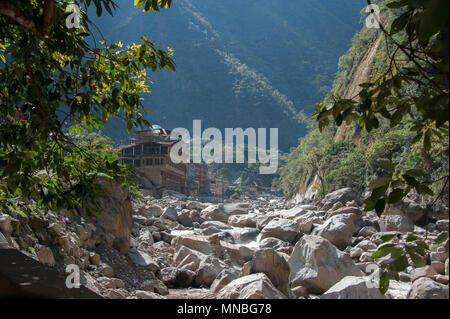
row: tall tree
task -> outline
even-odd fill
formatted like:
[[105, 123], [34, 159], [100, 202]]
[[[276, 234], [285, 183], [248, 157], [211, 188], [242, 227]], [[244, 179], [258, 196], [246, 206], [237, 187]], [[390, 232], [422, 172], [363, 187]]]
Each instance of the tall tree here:
[[[127, 171], [110, 152], [95, 156], [76, 143], [74, 138], [83, 131], [89, 131], [101, 127], [112, 117], [119, 117], [126, 122], [129, 131], [136, 126], [148, 126], [149, 122], [144, 119], [145, 110], [142, 103], [142, 95], [149, 92], [151, 81], [147, 76], [146, 70], [168, 69], [175, 70], [171, 49], [164, 50], [143, 36], [142, 43], [124, 47], [122, 43], [110, 44], [101, 36], [101, 31], [94, 25], [89, 17], [93, 8], [99, 18], [105, 11], [112, 15], [118, 4], [111, 0], [83, 0], [67, 1], [45, 0], [0, 0], [0, 157], [2, 161], [0, 172], [0, 200], [17, 196], [36, 200], [42, 206], [54, 209], [65, 208], [82, 210], [90, 205], [83, 204], [94, 199], [98, 175], [127, 181]], [[156, 12], [171, 5], [171, 0], [134, 0], [135, 6], [147, 12]]]

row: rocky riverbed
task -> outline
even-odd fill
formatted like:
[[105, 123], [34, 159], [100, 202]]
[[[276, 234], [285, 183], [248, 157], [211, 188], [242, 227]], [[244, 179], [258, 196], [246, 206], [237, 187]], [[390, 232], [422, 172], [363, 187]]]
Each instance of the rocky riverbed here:
[[[66, 212], [44, 214], [37, 212], [31, 217], [9, 210], [0, 214], [0, 248], [12, 247], [51, 267], [64, 271], [66, 264], [77, 264], [82, 270], [82, 284], [106, 298], [153, 299], [167, 298], [178, 299], [207, 298], [333, 299], [362, 298], [449, 298], [449, 256], [442, 244], [434, 244], [435, 239], [449, 228], [448, 209], [444, 207], [430, 208], [416, 198], [411, 197], [389, 209], [379, 218], [375, 212], [363, 212], [363, 196], [350, 189], [341, 189], [328, 195], [318, 203], [300, 204], [288, 203], [285, 199], [271, 196], [216, 204], [208, 203], [168, 191], [162, 198], [144, 197], [140, 203], [132, 205], [126, 193], [117, 185], [105, 183], [109, 190], [102, 200], [102, 210], [98, 216], [88, 218], [74, 217]], [[367, 284], [373, 271], [389, 263], [391, 256], [372, 260], [371, 255], [382, 245], [387, 245], [382, 239], [385, 234], [414, 234], [428, 243], [431, 249], [424, 261], [425, 267], [410, 266], [399, 274], [399, 280], [392, 279], [387, 294], [383, 296], [376, 286]], [[390, 243], [401, 244], [403, 239], [393, 236]], [[429, 224], [423, 224], [427, 211]]]

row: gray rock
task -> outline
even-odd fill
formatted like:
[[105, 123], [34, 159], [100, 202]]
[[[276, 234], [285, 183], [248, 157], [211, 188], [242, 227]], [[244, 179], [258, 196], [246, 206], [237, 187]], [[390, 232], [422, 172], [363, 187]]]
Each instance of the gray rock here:
[[341, 214], [332, 217], [323, 224], [318, 226], [312, 231], [312, 235], [320, 236], [326, 239], [340, 249], [343, 250], [348, 246], [352, 245], [353, 235], [360, 230], [357, 228], [357, 220], [361, 218], [354, 214]]
[[362, 196], [357, 192], [354, 190], [350, 188], [344, 188], [335, 191], [326, 195], [322, 201], [322, 203], [328, 203], [332, 205], [333, 205], [338, 202], [345, 204], [350, 201], [354, 200], [359, 206], [361, 206], [363, 202]]
[[97, 219], [98, 221], [98, 225], [107, 233], [111, 234], [113, 237], [113, 247], [123, 254], [127, 253], [130, 247], [131, 232], [132, 224], [132, 212], [131, 201], [128, 192], [121, 184], [116, 181], [105, 178], [99, 178], [100, 185], [102, 186], [102, 193], [98, 198], [98, 203], [101, 208], [101, 212]]
[[191, 284], [195, 277], [195, 272], [185, 269], [181, 269], [173, 267], [167, 267], [160, 270], [158, 275], [161, 280], [166, 286], [174, 288], [187, 288]]
[[12, 233], [13, 229], [11, 225], [12, 218], [9, 215], [0, 213], [0, 231], [7, 235], [9, 235]]
[[36, 252], [38, 260], [43, 264], [53, 267], [55, 265], [55, 261], [54, 256], [52, 250], [48, 247], [40, 245], [38, 245], [37, 249], [36, 247]]
[[220, 290], [216, 297], [218, 299], [286, 299], [286, 296], [281, 293], [271, 282], [269, 278], [263, 273], [258, 273], [239, 278], [233, 281]]
[[173, 207], [167, 207], [164, 211], [162, 215], [161, 216], [162, 219], [173, 220], [171, 221], [176, 221], [178, 216], [177, 210]]
[[257, 251], [254, 256], [251, 265], [250, 273], [263, 273], [267, 275], [276, 288], [286, 295], [288, 294], [289, 284], [290, 269], [289, 265], [285, 259], [278, 253], [274, 249], [270, 248], [264, 248]]
[[5, 249], [10, 248], [10, 246], [7, 240], [4, 235], [3, 235], [1, 231], [0, 234], [0, 249]]
[[236, 227], [245, 227], [256, 228], [256, 216], [252, 215], [231, 215], [228, 220], [228, 224], [233, 226]]
[[196, 276], [195, 283], [200, 286], [210, 287], [218, 275], [226, 268], [229, 266], [227, 265], [219, 259], [215, 257], [211, 256], [204, 256], [200, 262], [197, 273], [197, 278]]
[[449, 221], [448, 219], [444, 219], [442, 220], [438, 220], [436, 223], [437, 228], [441, 231], [449, 231]]
[[347, 276], [362, 276], [363, 272], [355, 265], [349, 255], [341, 252], [327, 240], [319, 236], [305, 235], [298, 241], [288, 262], [291, 270], [290, 278], [291, 288], [302, 286], [310, 291], [308, 292], [322, 294], [343, 278]]
[[137, 290], [136, 289], [135, 294], [138, 299], [165, 299], [164, 297], [156, 293], [151, 292], [147, 291]]
[[374, 227], [370, 226], [365, 226], [359, 231], [358, 236], [358, 237], [360, 236], [365, 237], [369, 237], [378, 232]]
[[297, 224], [293, 221], [287, 219], [277, 218], [272, 220], [262, 229], [261, 234], [261, 240], [270, 237], [274, 237], [282, 240], [288, 242], [293, 242], [296, 238], [299, 233]]
[[321, 299], [386, 299], [380, 292], [378, 288], [369, 281], [369, 277], [363, 277], [347, 276], [334, 285], [324, 293], [321, 297]]
[[128, 255], [132, 262], [137, 266], [145, 267], [149, 269], [150, 271], [155, 272], [159, 270], [160, 268], [157, 262], [151, 257], [146, 253], [138, 250], [134, 248], [132, 248], [131, 250], [130, 248]]
[[423, 277], [414, 281], [410, 290], [407, 296], [408, 299], [449, 299], [449, 287], [445, 285], [439, 283], [431, 279], [432, 278]]
[[403, 233], [407, 232], [411, 232], [414, 231], [414, 223], [407, 217], [399, 215], [382, 215], [379, 220], [379, 224], [381, 232], [398, 231]]
[[234, 280], [238, 278], [239, 278], [239, 272], [233, 268], [223, 269], [222, 271], [215, 279], [210, 288], [211, 292], [216, 293], [220, 291], [221, 289]]

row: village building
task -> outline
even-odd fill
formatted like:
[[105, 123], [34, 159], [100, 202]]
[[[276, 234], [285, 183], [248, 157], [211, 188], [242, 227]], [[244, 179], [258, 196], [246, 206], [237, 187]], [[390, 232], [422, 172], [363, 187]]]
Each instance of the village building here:
[[137, 172], [142, 186], [146, 189], [151, 190], [155, 193], [160, 193], [165, 190], [171, 190], [186, 194], [187, 169], [187, 165], [183, 163], [176, 164], [171, 161], [170, 155], [170, 151], [173, 145], [180, 140], [173, 140], [170, 135], [171, 131], [165, 129], [157, 125], [153, 125], [151, 129], [139, 131], [135, 131], [135, 137], [128, 140], [128, 145], [120, 146], [120, 160], [122, 164], [130, 164]]

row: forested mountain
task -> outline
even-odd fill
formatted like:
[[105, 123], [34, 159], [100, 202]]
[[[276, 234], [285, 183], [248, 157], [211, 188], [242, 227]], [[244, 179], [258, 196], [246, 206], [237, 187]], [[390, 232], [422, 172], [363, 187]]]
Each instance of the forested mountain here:
[[[309, 106], [323, 99], [330, 89], [337, 70], [338, 59], [349, 48], [350, 40], [360, 27], [360, 12], [364, 7], [365, 1], [344, 0], [340, 1], [317, 0], [275, 1], [236, 1], [176, 0], [169, 10], [164, 10], [157, 15], [141, 13], [134, 8], [132, 1], [121, 1], [113, 19], [104, 15], [96, 22], [109, 43], [121, 41], [125, 45], [140, 41], [139, 37], [144, 34], [164, 47], [174, 47], [177, 72], [157, 72], [149, 75], [154, 81], [151, 94], [145, 96], [144, 104], [151, 112], [148, 118], [151, 123], [157, 123], [169, 128], [184, 127], [191, 129], [193, 119], [202, 119], [204, 127], [217, 127], [221, 129], [228, 127], [279, 127], [280, 148], [285, 150], [296, 144], [298, 137], [304, 135], [306, 130], [302, 112], [309, 115], [312, 110]], [[118, 142], [124, 140], [127, 135], [122, 123], [114, 121], [107, 126], [106, 133]]]
[[[417, 106], [408, 108], [408, 115], [402, 118], [394, 112], [377, 118], [377, 129], [369, 132], [359, 123], [337, 125], [333, 122], [321, 132], [315, 121], [311, 121], [311, 129], [299, 142], [298, 146], [285, 158], [286, 164], [281, 170], [280, 186], [287, 197], [296, 197], [298, 201], [315, 196], [319, 198], [328, 193], [344, 187], [350, 187], [362, 193], [370, 189], [369, 185], [378, 177], [386, 175], [386, 170], [379, 161], [388, 159], [396, 168], [396, 175], [401, 176], [408, 172], [413, 172], [420, 168], [434, 181], [430, 186], [431, 190], [421, 195], [440, 194], [440, 200], [448, 206], [448, 185], [446, 179], [449, 173], [449, 144], [448, 133], [430, 138], [430, 147], [426, 149], [426, 143], [417, 143], [422, 136], [417, 140], [416, 118], [420, 118], [422, 111]], [[395, 51], [395, 46], [390, 42], [383, 40], [383, 33], [378, 29], [369, 29], [365, 27], [352, 38], [352, 47], [339, 59], [339, 70], [330, 93], [323, 102], [324, 106], [333, 104], [336, 96], [348, 99], [358, 100], [364, 85], [360, 85], [367, 81], [374, 81], [384, 75], [388, 74], [390, 65], [394, 64], [390, 55]], [[409, 96], [418, 97], [427, 92], [415, 82], [403, 84], [402, 90], [397, 89], [399, 97]], [[390, 29], [393, 22], [402, 12], [386, 9], [386, 1], [377, 1], [382, 9], [382, 20]], [[406, 63], [397, 65], [393, 76], [406, 71], [412, 65]], [[406, 36], [401, 33], [396, 38], [399, 42], [405, 41]], [[392, 99], [392, 104], [397, 103], [401, 105], [398, 99]], [[420, 99], [417, 97], [417, 103], [420, 107]], [[407, 60], [404, 56], [398, 60]], [[389, 90], [395, 90], [391, 84]]]

